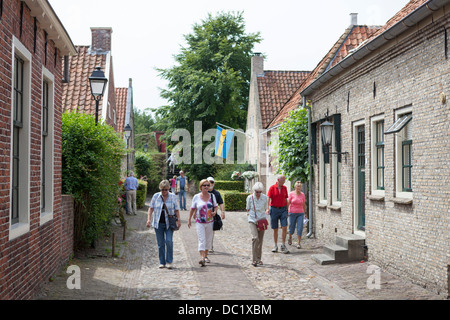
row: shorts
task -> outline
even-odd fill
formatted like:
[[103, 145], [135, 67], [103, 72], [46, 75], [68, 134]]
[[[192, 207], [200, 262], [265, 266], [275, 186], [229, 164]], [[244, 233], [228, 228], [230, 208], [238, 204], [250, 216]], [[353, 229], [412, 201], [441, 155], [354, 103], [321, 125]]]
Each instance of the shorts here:
[[288, 225], [288, 216], [287, 207], [278, 208], [274, 207], [270, 207], [270, 214], [271, 228], [274, 229], [278, 229], [279, 227], [278, 220], [280, 220], [281, 227], [287, 227]]

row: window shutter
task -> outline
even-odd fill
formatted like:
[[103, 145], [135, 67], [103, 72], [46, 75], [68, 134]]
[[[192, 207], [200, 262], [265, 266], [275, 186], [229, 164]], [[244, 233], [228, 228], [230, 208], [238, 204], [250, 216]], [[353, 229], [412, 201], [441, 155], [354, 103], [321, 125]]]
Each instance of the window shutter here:
[[311, 142], [312, 152], [314, 164], [317, 164], [317, 126], [315, 123], [311, 125]]
[[334, 115], [335, 137], [335, 149], [337, 153], [338, 151], [338, 162], [340, 163], [342, 162], [342, 158], [341, 151], [342, 153], [341, 140], [341, 114], [338, 114]]

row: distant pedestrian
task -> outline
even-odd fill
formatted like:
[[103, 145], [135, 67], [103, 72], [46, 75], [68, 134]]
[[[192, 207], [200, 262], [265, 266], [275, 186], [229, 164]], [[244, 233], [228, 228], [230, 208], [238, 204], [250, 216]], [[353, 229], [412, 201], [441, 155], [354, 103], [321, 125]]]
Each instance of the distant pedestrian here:
[[303, 232], [305, 215], [307, 219], [306, 206], [305, 195], [302, 191], [303, 184], [298, 180], [294, 185], [295, 191], [291, 192], [288, 197], [289, 217], [289, 235], [288, 244], [292, 246], [292, 237], [295, 232], [296, 225], [297, 227], [297, 231], [298, 243], [297, 248], [301, 250], [301, 240]]
[[[208, 177], [207, 179], [210, 184], [209, 193], [211, 193], [215, 195], [217, 203], [221, 211], [221, 219], [224, 220], [225, 218], [225, 213], [224, 202], [220, 192], [215, 189], [215, 181], [213, 177]], [[213, 236], [211, 245], [211, 249], [210, 252], [213, 253], [214, 251], [213, 242], [214, 244], [214, 233], [216, 232], [213, 232]]]
[[282, 228], [282, 239], [281, 252], [286, 254], [290, 252], [289, 251], [286, 246], [285, 242], [286, 242], [288, 219], [287, 204], [288, 192], [286, 186], [284, 186], [286, 179], [284, 175], [278, 177], [276, 184], [272, 185], [269, 189], [267, 196], [271, 199], [270, 204], [270, 215], [271, 227], [274, 233], [274, 241], [275, 245], [271, 252], [278, 252], [278, 235], [279, 221]]
[[171, 190], [173, 194], [176, 194], [176, 188], [177, 176], [176, 175], [174, 176], [173, 177], [172, 179], [170, 179], [169, 183], [170, 181]]
[[201, 256], [199, 263], [204, 268], [205, 263], [209, 263], [208, 253], [211, 248], [211, 245], [213, 233], [213, 227], [214, 217], [217, 213], [218, 206], [214, 194], [210, 194], [208, 191], [210, 187], [208, 180], [204, 179], [199, 183], [199, 188], [201, 192], [193, 197], [189, 218], [188, 223], [188, 227], [191, 228], [191, 220], [195, 213], [198, 241], [198, 250]]
[[183, 171], [180, 171], [180, 177], [177, 178], [177, 188], [176, 192], [178, 192], [179, 203], [180, 209], [184, 210], [188, 210], [186, 208], [186, 193], [188, 190], [188, 180], [185, 176]]
[[159, 264], [159, 268], [165, 268], [172, 269], [173, 265], [173, 230], [169, 228], [169, 215], [176, 215], [178, 219], [177, 224], [179, 229], [181, 225], [179, 208], [176, 196], [172, 193], [169, 192], [170, 185], [169, 181], [165, 180], [160, 183], [159, 187], [161, 191], [153, 195], [148, 213], [147, 228], [153, 227], [155, 230], [157, 240], [160, 266]]
[[128, 210], [127, 214], [132, 215], [130, 214], [136, 215], [136, 193], [139, 186], [139, 182], [138, 181], [134, 176], [134, 172], [132, 170], [129, 177], [125, 180], [124, 187], [126, 191], [127, 197], [127, 206]]
[[269, 198], [262, 193], [264, 188], [263, 184], [261, 182], [257, 182], [253, 187], [254, 193], [247, 197], [246, 204], [249, 225], [252, 236], [252, 256], [253, 260], [252, 265], [256, 267], [263, 264], [262, 260], [262, 248], [265, 230], [258, 230], [257, 225], [257, 221], [263, 219], [267, 219], [266, 215], [268, 208], [268, 202]]

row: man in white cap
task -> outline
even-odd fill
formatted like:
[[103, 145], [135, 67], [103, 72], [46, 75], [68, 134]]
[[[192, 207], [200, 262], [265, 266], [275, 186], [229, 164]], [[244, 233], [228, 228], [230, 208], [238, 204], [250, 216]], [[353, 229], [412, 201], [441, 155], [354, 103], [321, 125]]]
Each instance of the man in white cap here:
[[[207, 179], [210, 184], [209, 193], [210, 193], [214, 194], [218, 205], [221, 211], [221, 217], [223, 221], [225, 218], [225, 211], [223, 199], [221, 196], [220, 192], [219, 192], [214, 188], [215, 184], [215, 181], [213, 177], [208, 177]], [[211, 246], [211, 250], [208, 252], [214, 252], [213, 248], [214, 232], [213, 234], [212, 242]]]

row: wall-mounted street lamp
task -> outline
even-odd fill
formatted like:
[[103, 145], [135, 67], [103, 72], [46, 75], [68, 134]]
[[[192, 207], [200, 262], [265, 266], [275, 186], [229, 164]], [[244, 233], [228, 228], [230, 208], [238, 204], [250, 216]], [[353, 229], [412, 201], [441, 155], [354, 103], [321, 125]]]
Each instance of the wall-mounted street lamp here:
[[128, 175], [129, 167], [129, 155], [128, 151], [129, 147], [129, 140], [132, 134], [132, 130], [133, 131], [130, 125], [128, 124], [127, 124], [124, 129], [124, 135], [127, 140], [127, 173]]
[[96, 125], [98, 124], [99, 102], [103, 97], [105, 92], [107, 83], [108, 83], [108, 79], [106, 78], [104, 73], [101, 69], [101, 67], [96, 67], [92, 74], [89, 78], [91, 93], [94, 98], [96, 102], [96, 110], [95, 119]]
[[327, 150], [329, 154], [344, 155], [346, 156], [350, 153], [346, 152], [329, 152], [329, 147], [331, 146], [332, 142], [332, 138], [334, 127], [334, 125], [328, 120], [329, 116], [328, 115], [328, 110], [326, 114], [325, 113], [326, 120], [325, 122], [321, 124], [320, 129], [321, 127], [322, 139], [322, 144], [326, 146], [326, 150]]

